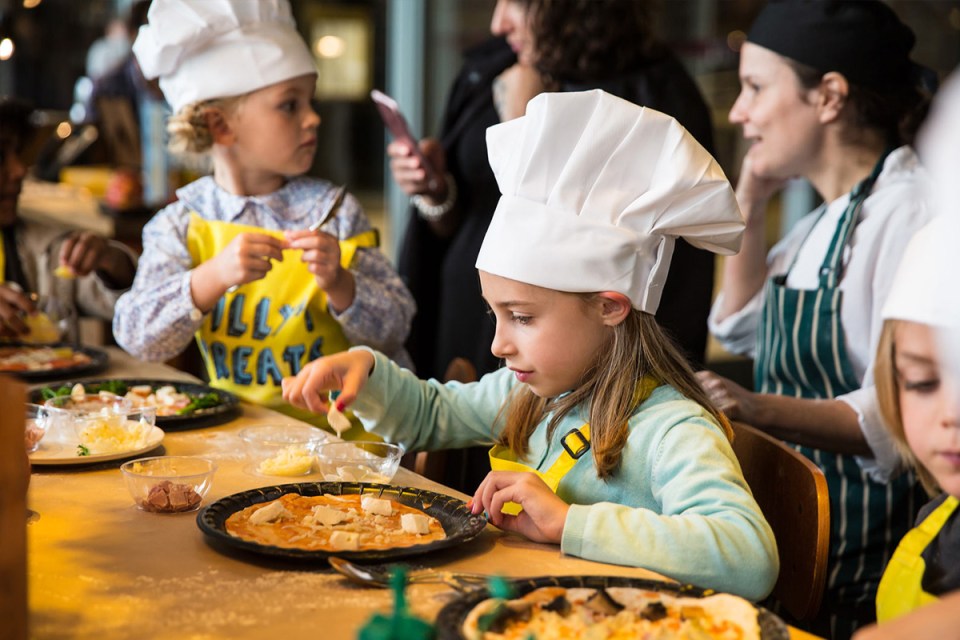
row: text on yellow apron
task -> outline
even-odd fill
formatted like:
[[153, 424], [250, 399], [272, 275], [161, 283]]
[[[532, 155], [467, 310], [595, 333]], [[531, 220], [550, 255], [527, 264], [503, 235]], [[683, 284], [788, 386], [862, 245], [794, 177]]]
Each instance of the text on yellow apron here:
[[[283, 250], [283, 261], [273, 261], [271, 270], [261, 279], [241, 285], [223, 296], [204, 320], [196, 335], [212, 386], [232, 392], [247, 401], [267, 406], [318, 424], [318, 415], [296, 409], [282, 401], [280, 383], [283, 377], [296, 375], [306, 363], [322, 356], [346, 350], [350, 345], [339, 324], [327, 311], [327, 298], [302, 260], [302, 250]], [[219, 254], [238, 234], [250, 232], [284, 238], [283, 232], [227, 222], [206, 220], [192, 211], [187, 234], [187, 243], [194, 267]], [[374, 229], [340, 242], [341, 266], [348, 269], [358, 248], [378, 246], [378, 238]]]
[[909, 531], [901, 540], [885, 570], [879, 584], [877, 595], [877, 618], [880, 624], [937, 601], [939, 598], [922, 590], [922, 581], [925, 570], [925, 563], [921, 553], [936, 537], [958, 505], [957, 497], [949, 496], [915, 528]]
[[[488, 453], [492, 471], [530, 472], [535, 474], [556, 494], [561, 480], [590, 449], [590, 424], [584, 424], [578, 429], [571, 429], [560, 439], [563, 450], [555, 462], [546, 471], [542, 472], [518, 461], [517, 454], [504, 445], [497, 444], [490, 449]], [[655, 379], [645, 376], [637, 385], [634, 395], [634, 407], [641, 405], [659, 384]], [[517, 515], [522, 509], [520, 504], [508, 502], [503, 505], [501, 512], [510, 515]]]

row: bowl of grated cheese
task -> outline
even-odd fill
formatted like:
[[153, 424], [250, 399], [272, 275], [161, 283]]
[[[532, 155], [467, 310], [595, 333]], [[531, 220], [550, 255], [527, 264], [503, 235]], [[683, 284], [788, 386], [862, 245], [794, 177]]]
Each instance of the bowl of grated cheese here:
[[134, 408], [128, 399], [109, 393], [101, 393], [82, 397], [63, 396], [49, 399], [43, 405], [49, 412], [48, 429], [58, 429], [61, 438], [68, 437], [71, 430], [78, 441], [78, 456], [112, 454], [141, 449], [148, 445], [153, 434], [157, 411], [151, 407]]
[[249, 470], [258, 475], [271, 476], [302, 476], [312, 473], [315, 469], [317, 447], [328, 441], [329, 437], [323, 430], [305, 425], [270, 425], [266, 426], [249, 427], [241, 430], [238, 435], [244, 443], [250, 465]]

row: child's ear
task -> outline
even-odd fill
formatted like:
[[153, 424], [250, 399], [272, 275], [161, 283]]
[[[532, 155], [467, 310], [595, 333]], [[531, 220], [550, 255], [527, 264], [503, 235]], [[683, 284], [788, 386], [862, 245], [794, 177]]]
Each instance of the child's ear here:
[[617, 292], [606, 291], [597, 294], [601, 305], [601, 319], [606, 326], [614, 326], [618, 325], [625, 320], [632, 310], [632, 304], [627, 296]]
[[235, 137], [233, 131], [228, 122], [225, 114], [223, 110], [212, 106], [204, 111], [204, 117], [214, 143], [221, 145], [229, 145], [234, 141]]
[[842, 74], [835, 72], [827, 72], [821, 79], [818, 96], [818, 105], [820, 112], [820, 122], [825, 123], [835, 121], [839, 116], [847, 100], [849, 93], [849, 84], [847, 80]]

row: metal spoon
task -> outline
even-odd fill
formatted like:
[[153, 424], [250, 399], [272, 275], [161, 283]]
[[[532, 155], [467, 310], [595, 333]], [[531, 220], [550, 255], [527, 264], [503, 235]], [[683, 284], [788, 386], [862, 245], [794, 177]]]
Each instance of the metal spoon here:
[[[485, 586], [490, 576], [479, 574], [443, 571], [421, 571], [408, 573], [407, 580], [408, 584], [421, 583], [443, 583], [462, 592], [475, 588]], [[329, 557], [329, 563], [338, 572], [355, 582], [369, 586], [388, 587], [390, 579], [390, 565], [358, 565], [338, 557]]]

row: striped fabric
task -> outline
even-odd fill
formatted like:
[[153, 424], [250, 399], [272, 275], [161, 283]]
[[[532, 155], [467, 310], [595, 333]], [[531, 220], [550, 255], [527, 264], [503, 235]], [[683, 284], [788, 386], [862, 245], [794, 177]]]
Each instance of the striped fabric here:
[[[797, 450], [813, 461], [825, 474], [830, 496], [831, 529], [827, 588], [821, 612], [810, 630], [832, 638], [848, 638], [856, 628], [873, 620], [875, 595], [882, 573], [896, 544], [910, 527], [920, 503], [915, 501], [919, 496], [913, 474], [906, 474], [887, 484], [872, 482], [853, 457], [796, 445]], [[843, 327], [840, 322], [841, 290], [837, 287], [841, 276], [843, 250], [857, 221], [860, 208], [884, 162], [881, 157], [878, 169], [851, 193], [850, 203], [840, 220], [820, 270], [820, 287], [812, 291], [786, 288], [786, 274], [773, 277], [766, 288], [762, 322], [760, 326], [754, 374], [757, 391], [800, 398], [827, 399], [858, 389], [860, 385], [847, 357]]]

